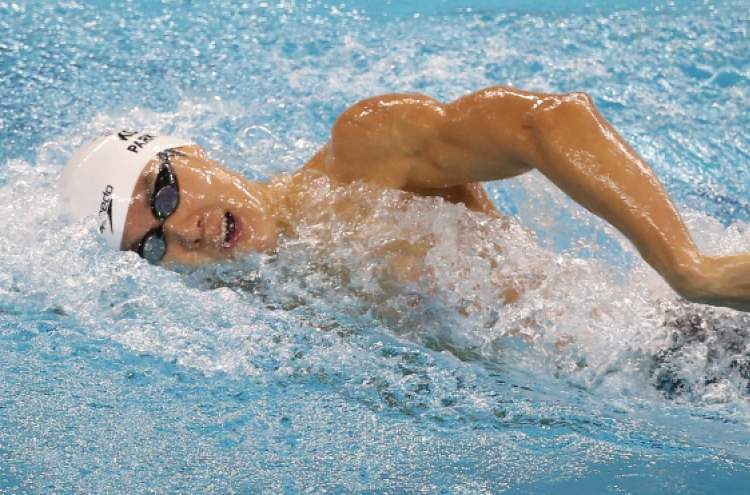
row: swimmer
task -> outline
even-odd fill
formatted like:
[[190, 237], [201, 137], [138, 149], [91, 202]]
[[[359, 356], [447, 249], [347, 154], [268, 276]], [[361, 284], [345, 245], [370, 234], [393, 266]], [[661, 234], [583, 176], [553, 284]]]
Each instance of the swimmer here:
[[299, 170], [280, 182], [268, 183], [249, 180], [213, 162], [198, 145], [176, 138], [121, 131], [105, 135], [81, 148], [72, 158], [60, 178], [61, 199], [68, 212], [77, 217], [98, 215], [101, 231], [112, 248], [135, 251], [152, 263], [196, 264], [231, 259], [249, 251], [268, 252], [274, 250], [280, 234], [289, 230], [288, 209], [304, 210], [304, 206], [288, 203], [289, 188], [303, 188], [312, 179], [324, 175], [334, 184], [364, 182], [427, 196], [437, 196], [487, 215], [500, 216], [480, 182], [511, 178], [535, 169], [583, 207], [612, 224], [634, 244], [645, 261], [658, 272], [679, 295], [692, 301], [750, 311], [750, 253], [708, 257], [698, 249], [670, 197], [649, 166], [598, 112], [590, 97], [583, 93], [545, 94], [492, 86], [445, 104], [420, 94], [395, 94], [365, 99], [344, 110], [333, 126], [329, 142]]

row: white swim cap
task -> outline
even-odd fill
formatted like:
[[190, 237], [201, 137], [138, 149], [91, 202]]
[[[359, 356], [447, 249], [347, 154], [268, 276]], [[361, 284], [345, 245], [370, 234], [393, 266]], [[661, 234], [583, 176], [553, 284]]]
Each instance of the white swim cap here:
[[58, 186], [64, 212], [75, 220], [91, 215], [97, 215], [99, 222], [99, 230], [104, 236], [109, 246], [116, 250], [120, 249], [124, 229], [128, 211], [136, 184], [145, 166], [160, 152], [167, 149], [195, 144], [179, 138], [127, 131], [107, 133], [84, 145], [73, 155], [63, 171]]

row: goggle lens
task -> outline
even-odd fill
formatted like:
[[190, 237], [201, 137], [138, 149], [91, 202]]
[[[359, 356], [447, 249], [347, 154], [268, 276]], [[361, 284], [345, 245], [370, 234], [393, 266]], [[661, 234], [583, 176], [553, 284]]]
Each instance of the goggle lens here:
[[167, 218], [175, 212], [179, 204], [179, 189], [176, 176], [169, 160], [171, 156], [180, 155], [176, 150], [165, 150], [158, 154], [160, 161], [160, 170], [155, 182], [154, 191], [151, 200], [151, 208], [153, 213], [161, 222], [160, 226], [148, 232], [141, 241], [137, 250], [138, 254], [150, 263], [155, 264], [163, 259], [167, 251], [167, 245], [163, 231], [163, 225]]
[[156, 191], [152, 199], [152, 209], [157, 217], [158, 218], [163, 221], [176, 211], [179, 201], [179, 194], [176, 185], [170, 185]]
[[167, 249], [167, 245], [160, 227], [155, 230], [149, 232], [141, 242], [138, 251], [139, 255], [150, 263], [155, 264], [161, 261], [165, 256]]

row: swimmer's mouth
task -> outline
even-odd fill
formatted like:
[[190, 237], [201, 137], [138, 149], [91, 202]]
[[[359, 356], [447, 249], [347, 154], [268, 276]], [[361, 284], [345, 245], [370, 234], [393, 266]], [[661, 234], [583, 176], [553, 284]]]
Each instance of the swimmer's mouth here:
[[223, 217], [221, 235], [221, 244], [223, 248], [230, 248], [238, 243], [242, 230], [242, 224], [239, 218], [234, 217], [231, 213], [227, 212]]

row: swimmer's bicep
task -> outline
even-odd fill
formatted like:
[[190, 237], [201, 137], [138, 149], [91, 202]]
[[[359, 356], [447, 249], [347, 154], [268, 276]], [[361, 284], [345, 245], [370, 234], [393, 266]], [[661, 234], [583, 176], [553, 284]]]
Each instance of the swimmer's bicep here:
[[523, 102], [513, 96], [490, 89], [467, 96], [447, 105], [422, 95], [391, 95], [363, 100], [342, 113], [333, 128], [328, 165], [329, 173], [345, 181], [366, 180], [397, 188], [450, 187], [466, 183], [501, 179], [523, 173], [529, 169], [520, 157], [523, 153], [526, 132], [523, 127]]

